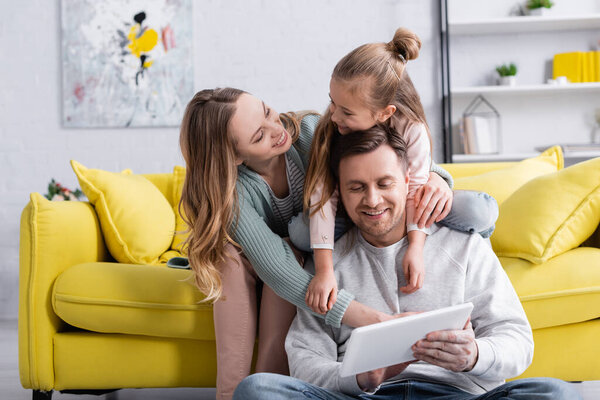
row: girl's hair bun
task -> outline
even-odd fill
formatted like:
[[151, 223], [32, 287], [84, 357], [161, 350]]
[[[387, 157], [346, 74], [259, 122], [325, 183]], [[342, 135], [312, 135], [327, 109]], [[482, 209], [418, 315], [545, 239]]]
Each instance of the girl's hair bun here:
[[411, 31], [405, 28], [398, 28], [395, 33], [393, 39], [387, 44], [388, 50], [396, 54], [398, 54], [406, 61], [413, 60], [418, 57], [421, 46], [421, 42], [418, 36]]

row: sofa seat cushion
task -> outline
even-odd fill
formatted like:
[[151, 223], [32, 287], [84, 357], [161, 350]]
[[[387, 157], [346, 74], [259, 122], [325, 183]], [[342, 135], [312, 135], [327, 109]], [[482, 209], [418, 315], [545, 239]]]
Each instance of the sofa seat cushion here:
[[542, 264], [535, 264], [519, 258], [499, 257], [500, 261], [511, 281], [521, 301], [533, 329], [537, 329], [587, 321], [600, 317], [600, 249], [581, 247], [567, 252], [553, 258]]
[[64, 321], [73, 326], [90, 331], [205, 340], [214, 340], [214, 331], [212, 305], [208, 303], [200, 303], [204, 296], [195, 288], [190, 277], [190, 271], [157, 266], [111, 263], [85, 263], [68, 268], [57, 279], [53, 288], [52, 299], [55, 312]]

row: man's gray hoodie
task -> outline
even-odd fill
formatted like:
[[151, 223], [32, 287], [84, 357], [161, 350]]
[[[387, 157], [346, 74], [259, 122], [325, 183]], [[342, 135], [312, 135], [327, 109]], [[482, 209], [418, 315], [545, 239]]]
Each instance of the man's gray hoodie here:
[[[402, 270], [402, 262], [408, 243], [407, 238], [385, 248], [370, 246], [355, 227], [336, 243], [334, 254], [334, 269], [339, 288], [355, 294], [355, 300], [383, 312], [395, 314], [411, 311], [426, 311], [467, 302], [475, 304], [471, 319], [479, 352], [476, 364], [470, 372], [457, 373], [423, 362], [411, 364], [405, 371], [387, 382], [414, 379], [451, 385], [474, 394], [483, 393], [522, 373], [531, 363], [533, 352], [532, 331], [520, 302], [507, 276], [489, 245], [477, 234], [467, 234], [434, 225], [424, 247], [425, 278], [422, 288], [408, 295], [398, 291], [406, 283]], [[325, 388], [349, 394], [362, 394], [354, 376], [341, 378], [339, 372], [352, 327], [334, 328], [300, 308], [286, 339], [286, 344], [291, 376]], [[312, 273], [312, 263], [306, 268]]]

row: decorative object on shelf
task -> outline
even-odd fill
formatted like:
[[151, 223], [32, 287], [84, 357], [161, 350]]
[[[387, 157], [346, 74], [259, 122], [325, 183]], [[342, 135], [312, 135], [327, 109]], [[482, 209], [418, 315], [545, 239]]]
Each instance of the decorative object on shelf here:
[[566, 76], [557, 76], [556, 79], [548, 79], [547, 82], [548, 85], [552, 85], [556, 86], [560, 85], [563, 86], [569, 84], [569, 82]]
[[496, 66], [496, 70], [499, 76], [499, 84], [503, 86], [516, 86], [516, 82], [517, 66], [513, 63], [509, 64], [504, 64], [497, 67]]
[[78, 187], [73, 191], [63, 186], [52, 178], [48, 186], [48, 192], [44, 195], [48, 200], [55, 201], [75, 201], [79, 200], [84, 197], [82, 192]]
[[[496, 154], [500, 152], [501, 148], [501, 120], [500, 115], [494, 106], [480, 94], [466, 107], [460, 122], [460, 133], [463, 143], [464, 154]], [[479, 109], [482, 105], [487, 107], [487, 109]]]
[[551, 9], [554, 4], [551, 0], [528, 0], [526, 4], [527, 10], [528, 8], [529, 15], [536, 16], [540, 16], [547, 15], [549, 10]]
[[63, 126], [80, 128], [101, 127], [123, 127], [176, 126], [180, 124], [185, 105], [194, 93], [192, 58], [192, 0], [132, 0], [125, 2], [118, 0], [61, 0], [61, 6]]
[[565, 77], [572, 83], [595, 82], [600, 81], [600, 51], [594, 51], [584, 52], [579, 51], [573, 52], [555, 54], [553, 58], [553, 78], [561, 77]]

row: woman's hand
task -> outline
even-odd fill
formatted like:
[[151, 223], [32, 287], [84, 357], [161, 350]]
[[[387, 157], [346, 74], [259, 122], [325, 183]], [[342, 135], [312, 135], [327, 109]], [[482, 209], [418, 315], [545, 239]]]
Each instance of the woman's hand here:
[[453, 193], [446, 182], [437, 173], [430, 173], [428, 182], [419, 188], [415, 194], [414, 200], [416, 205], [415, 216], [415, 220], [419, 228], [430, 227], [434, 222], [438, 222], [444, 219], [451, 210], [453, 197]]
[[306, 294], [305, 300], [307, 305], [315, 312], [320, 314], [324, 314], [332, 308], [337, 299], [337, 282], [332, 270], [327, 271], [317, 272], [309, 284]]

